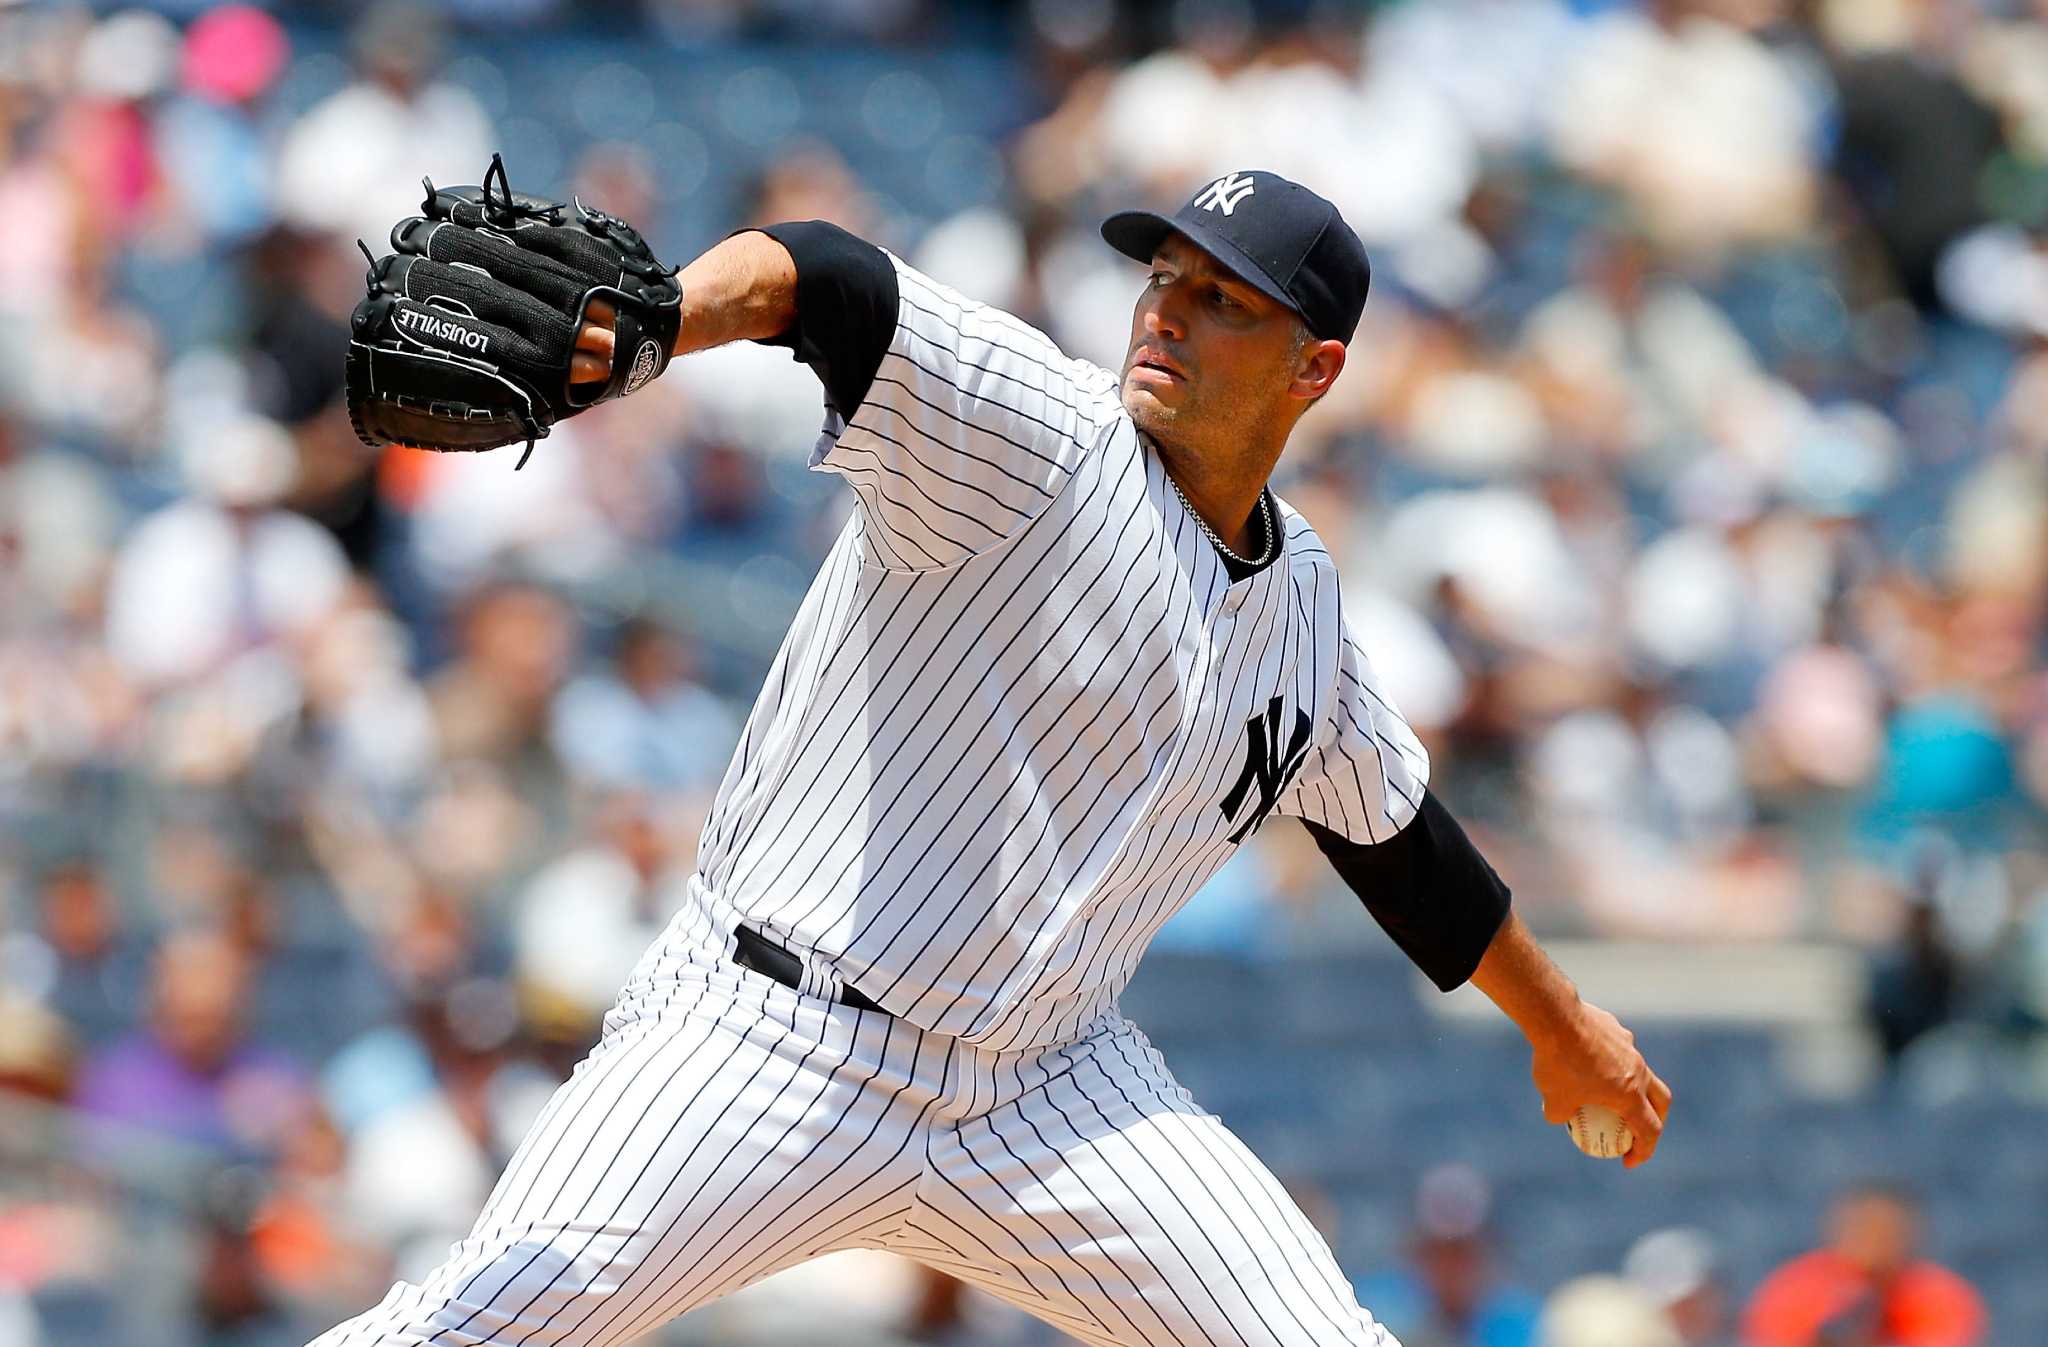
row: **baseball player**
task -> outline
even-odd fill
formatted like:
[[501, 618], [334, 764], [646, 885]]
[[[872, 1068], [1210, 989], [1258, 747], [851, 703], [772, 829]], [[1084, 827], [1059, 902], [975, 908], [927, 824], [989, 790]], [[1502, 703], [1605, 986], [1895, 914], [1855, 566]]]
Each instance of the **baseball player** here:
[[[705, 828], [683, 909], [630, 976], [595, 1048], [539, 1116], [470, 1234], [435, 1272], [317, 1340], [320, 1347], [617, 1344], [778, 1270], [837, 1249], [886, 1249], [960, 1277], [1092, 1344], [1395, 1344], [1358, 1302], [1324, 1242], [1257, 1159], [1184, 1090], [1116, 1001], [1154, 931], [1271, 816], [1295, 816], [1402, 949], [1443, 989], [1472, 980], [1526, 1032], [1545, 1117], [1561, 1123], [1583, 1104], [1613, 1107], [1633, 1129], [1632, 1166], [1652, 1156], [1671, 1097], [1615, 1018], [1583, 1002], [1510, 911], [1509, 892], [1427, 788], [1427, 759], [1343, 618], [1339, 575], [1311, 525], [1265, 486], [1294, 424], [1341, 373], [1369, 285], [1363, 246], [1327, 200], [1281, 176], [1247, 170], [1205, 185], [1173, 216], [1129, 210], [1102, 225], [1109, 244], [1148, 265], [1120, 373], [1072, 359], [1019, 319], [969, 300], [835, 226], [805, 221], [734, 234], [681, 271], [673, 339], [650, 355], [646, 312], [616, 334], [626, 301], [666, 304], [665, 289], [571, 298], [575, 356], [543, 398], [574, 409], [576, 389], [617, 391], [674, 356], [741, 339], [785, 345], [819, 374], [827, 406], [811, 466], [841, 475], [859, 498], [774, 659]], [[435, 308], [404, 323], [410, 340], [485, 359], [499, 337], [476, 277], [517, 275], [507, 256], [528, 219], [508, 212], [458, 278], [442, 272], [443, 243], [408, 231], [385, 300]], [[403, 350], [356, 325], [387, 390]], [[421, 398], [358, 418], [419, 413]]]

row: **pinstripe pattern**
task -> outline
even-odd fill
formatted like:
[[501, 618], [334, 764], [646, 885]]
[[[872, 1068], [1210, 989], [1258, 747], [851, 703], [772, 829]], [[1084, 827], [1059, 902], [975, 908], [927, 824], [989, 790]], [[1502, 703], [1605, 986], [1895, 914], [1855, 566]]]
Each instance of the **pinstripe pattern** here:
[[787, 989], [728, 963], [734, 915], [698, 890], [662, 956], [646, 959], [608, 1019], [604, 1040], [557, 1094], [509, 1165], [472, 1233], [424, 1283], [398, 1285], [379, 1306], [320, 1337], [316, 1347], [614, 1347], [676, 1315], [810, 1257], [854, 1247], [894, 1251], [962, 1277], [1091, 1343], [1144, 1347], [1194, 1343], [1398, 1347], [1355, 1301], [1327, 1248], [1261, 1165], [1181, 1088], [1136, 1027], [1112, 1012], [1064, 1046], [997, 1052]]
[[[900, 320], [870, 393], [848, 424], [831, 411], [812, 466], [843, 475], [861, 503], [823, 564], [769, 672], [703, 832], [688, 902], [621, 991], [599, 1047], [555, 1097], [512, 1160], [472, 1234], [431, 1277], [320, 1339], [318, 1347], [607, 1347], [781, 1268], [841, 1247], [888, 1248], [975, 1282], [1093, 1344], [1394, 1345], [1359, 1307], [1323, 1243], [1258, 1162], [1178, 1085], [1115, 1002], [1151, 937], [1270, 810], [1309, 818], [1360, 843], [1388, 838], [1415, 814], [1429, 764], [1343, 623], [1336, 571], [1309, 524], [1275, 497], [1283, 545], [1274, 564], [1234, 582], [1119, 403], [1115, 376], [1063, 356], [1039, 333], [896, 264]], [[729, 963], [738, 924], [762, 930], [800, 957], [801, 989], [787, 989]], [[851, 985], [887, 1012], [857, 1012], [833, 1003]]]
[[1344, 631], [1336, 572], [1310, 525], [1280, 501], [1285, 552], [1274, 565], [1234, 584], [1122, 408], [1113, 374], [1070, 358], [1017, 319], [969, 301], [898, 262], [899, 326], [869, 395], [848, 424], [831, 413], [812, 465], [844, 475], [861, 501], [793, 622], [714, 806], [698, 859], [701, 880], [759, 927], [836, 977], [911, 1023], [998, 1049], [1049, 1045], [1069, 1039], [1110, 1006], [1154, 932], [1232, 853], [1233, 819], [1218, 806], [1247, 758], [1247, 722], [1275, 698], [1313, 726], [1310, 751], [1276, 805], [1366, 843], [1392, 835], [1412, 816], [1428, 773], [1422, 747], [1377, 691], [1368, 660]]

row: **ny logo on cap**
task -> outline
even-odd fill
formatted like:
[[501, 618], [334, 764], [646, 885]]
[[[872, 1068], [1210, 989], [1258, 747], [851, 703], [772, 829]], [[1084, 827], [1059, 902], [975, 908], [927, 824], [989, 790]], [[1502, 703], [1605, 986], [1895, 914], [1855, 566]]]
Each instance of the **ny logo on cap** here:
[[1227, 216], [1232, 214], [1236, 205], [1255, 191], [1255, 181], [1233, 173], [1215, 181], [1196, 197], [1194, 204], [1204, 210], [1220, 210]]

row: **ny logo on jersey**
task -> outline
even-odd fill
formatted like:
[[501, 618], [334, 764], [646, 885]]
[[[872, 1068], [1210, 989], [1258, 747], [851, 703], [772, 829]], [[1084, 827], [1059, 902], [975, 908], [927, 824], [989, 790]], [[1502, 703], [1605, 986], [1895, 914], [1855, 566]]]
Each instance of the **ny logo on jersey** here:
[[1204, 210], [1220, 210], [1227, 216], [1232, 214], [1236, 205], [1255, 191], [1255, 181], [1232, 173], [1215, 181], [1196, 197], [1195, 205]]
[[1229, 841], [1237, 843], [1258, 826], [1275, 805], [1282, 789], [1300, 766], [1307, 753], [1311, 729], [1309, 717], [1297, 707], [1292, 731], [1283, 753], [1280, 743], [1281, 697], [1274, 696], [1263, 714], [1256, 713], [1247, 720], [1247, 755], [1242, 774], [1219, 805], [1228, 820], [1234, 820], [1253, 786], [1257, 787], [1258, 801], [1231, 835]]

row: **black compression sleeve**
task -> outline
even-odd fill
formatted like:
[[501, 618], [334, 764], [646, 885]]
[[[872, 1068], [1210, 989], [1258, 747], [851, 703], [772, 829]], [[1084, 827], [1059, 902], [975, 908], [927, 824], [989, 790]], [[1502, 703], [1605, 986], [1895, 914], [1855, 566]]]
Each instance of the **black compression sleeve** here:
[[787, 346], [817, 373], [834, 408], [849, 421], [866, 397], [892, 338], [898, 321], [898, 287], [894, 267], [881, 249], [830, 223], [815, 220], [771, 225], [760, 230], [785, 246], [797, 269], [796, 320], [790, 329], [763, 344]]
[[1394, 839], [1364, 846], [1314, 823], [1305, 824], [1329, 862], [1397, 945], [1441, 990], [1450, 991], [1470, 978], [1510, 908], [1510, 891], [1435, 795], [1427, 792], [1415, 818]]

